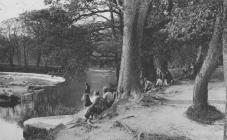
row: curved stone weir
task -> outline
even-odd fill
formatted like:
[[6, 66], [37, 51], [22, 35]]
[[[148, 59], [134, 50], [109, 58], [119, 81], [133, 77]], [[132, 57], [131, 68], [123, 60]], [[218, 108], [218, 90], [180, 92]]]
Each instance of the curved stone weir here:
[[22, 100], [25, 100], [32, 97], [34, 93], [38, 93], [45, 87], [55, 86], [57, 84], [65, 82], [65, 79], [61, 77], [49, 75], [42, 74], [28, 73], [8, 72], [0, 72], [0, 106], [4, 106], [3, 107], [7, 105], [11, 106], [18, 103]]

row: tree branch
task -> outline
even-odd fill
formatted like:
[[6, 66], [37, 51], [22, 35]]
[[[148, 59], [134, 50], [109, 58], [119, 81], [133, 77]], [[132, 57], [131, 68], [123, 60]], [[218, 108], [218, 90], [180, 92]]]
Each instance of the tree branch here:
[[108, 10], [102, 10], [94, 11], [90, 11], [90, 13], [86, 13], [86, 14], [79, 15], [71, 21], [74, 21], [72, 22], [77, 21], [85, 17], [93, 16], [94, 15], [100, 13], [104, 13], [109, 12], [109, 8]]
[[[96, 11], [89, 10], [89, 13], [87, 13], [79, 15], [72, 20], [72, 22], [74, 22], [86, 17], [91, 17], [89, 16], [97, 15], [102, 13], [106, 13], [110, 12], [110, 9], [107, 9], [103, 10], [94, 10]], [[122, 13], [115, 10], [113, 8], [112, 11], [113, 12], [119, 15], [120, 14]]]
[[151, 35], [152, 34], [155, 32], [157, 32], [161, 30], [161, 29], [165, 27], [165, 25], [166, 25], [171, 21], [173, 20], [169, 18], [165, 18], [167, 19], [164, 19], [156, 24], [155, 25], [151, 24], [146, 26], [145, 29], [145, 34]]
[[173, 0], [168, 0], [168, 3], [167, 12], [170, 17], [174, 4], [173, 3]]

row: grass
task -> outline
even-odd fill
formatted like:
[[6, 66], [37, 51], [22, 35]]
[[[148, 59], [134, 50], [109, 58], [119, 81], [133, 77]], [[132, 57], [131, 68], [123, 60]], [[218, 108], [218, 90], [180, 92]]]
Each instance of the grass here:
[[188, 118], [197, 122], [204, 124], [211, 124], [218, 120], [220, 120], [224, 118], [224, 114], [215, 108], [214, 106], [208, 105], [208, 106], [207, 110], [201, 110], [194, 108], [192, 107], [194, 106], [191, 106], [187, 109], [186, 114]]

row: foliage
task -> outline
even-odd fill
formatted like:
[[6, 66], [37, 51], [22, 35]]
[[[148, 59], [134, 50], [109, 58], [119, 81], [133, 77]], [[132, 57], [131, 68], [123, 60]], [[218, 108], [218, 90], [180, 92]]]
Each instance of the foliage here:
[[33, 39], [37, 44], [34, 49], [37, 49], [37, 51], [41, 51], [43, 60], [46, 60], [45, 65], [50, 65], [52, 64], [59, 65], [65, 68], [65, 70], [73, 71], [80, 70], [84, 69], [86, 66], [88, 61], [88, 57], [90, 53], [89, 49], [90, 49], [89, 41], [87, 39], [87, 32], [85, 28], [77, 27], [71, 24], [71, 19], [65, 11], [59, 8], [53, 7], [49, 9], [44, 9], [36, 11], [27, 12], [22, 15], [21, 16], [28, 31], [29, 31], [29, 35], [33, 37]]
[[172, 12], [172, 20], [168, 25], [166, 29], [169, 33], [169, 38], [172, 39], [172, 38], [187, 42], [188, 43], [192, 42], [196, 44], [200, 44], [206, 42], [210, 40], [213, 29], [214, 22], [218, 8], [220, 5], [219, 1], [216, 2], [213, 1], [206, 3], [187, 2], [184, 6], [175, 6]]
[[6, 61], [6, 57], [7, 59], [8, 57], [7, 58], [8, 54], [4, 52], [8, 52], [8, 48], [7, 45], [8, 47], [8, 42], [7, 38], [3, 37], [5, 36], [0, 35], [0, 59], [4, 61]]
[[[7, 50], [6, 56], [8, 61], [11, 60], [18, 60], [18, 64], [21, 65], [23, 61], [25, 66], [34, 65], [36, 62], [36, 66], [61, 66], [66, 71], [70, 71], [72, 72], [84, 70], [89, 64], [94, 62], [102, 63], [102, 61], [109, 62], [114, 62], [114, 55], [120, 53], [121, 39], [118, 16], [122, 14], [115, 1], [97, 1], [75, 0], [70, 1], [66, 0], [44, 0], [45, 4], [49, 5], [49, 8], [38, 10], [28, 11], [20, 15], [16, 20], [21, 27], [16, 29], [17, 33], [12, 31], [15, 29], [13, 24], [10, 29], [4, 26], [6, 41], [1, 41], [4, 46], [2, 49]], [[94, 51], [100, 53], [103, 57], [98, 57], [93, 55]], [[112, 21], [108, 15], [113, 12], [113, 19]], [[113, 32], [115, 32], [115, 37], [111, 36]], [[11, 22], [11, 20], [7, 20], [6, 22]], [[16, 61], [12, 63], [17, 65]], [[118, 50], [114, 48], [118, 46]]]
[[[220, 10], [221, 1], [209, 0], [188, 0], [190, 1], [176, 0], [169, 1], [165, 0], [157, 1], [155, 0], [149, 14], [147, 22], [146, 31], [147, 35], [145, 39], [144, 48], [144, 52], [152, 54], [158, 54], [166, 58], [170, 62], [172, 62], [178, 65], [182, 65], [187, 63], [191, 63], [195, 60], [198, 47], [201, 46], [206, 50], [212, 35], [215, 18], [218, 10]], [[171, 6], [169, 2], [173, 2]], [[204, 55], [207, 53], [203, 51]], [[183, 53], [187, 51], [189, 53]]]

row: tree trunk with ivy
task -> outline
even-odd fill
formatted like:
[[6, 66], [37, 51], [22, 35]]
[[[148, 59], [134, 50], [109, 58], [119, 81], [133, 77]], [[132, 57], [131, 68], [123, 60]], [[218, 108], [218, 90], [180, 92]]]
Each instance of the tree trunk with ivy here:
[[194, 72], [192, 76], [195, 78], [201, 67], [203, 63], [203, 49], [204, 51], [203, 46], [199, 46], [197, 53], [197, 55], [194, 66]]
[[156, 73], [158, 77], [159, 78], [163, 78], [164, 75], [167, 71], [168, 73], [168, 62], [164, 56], [160, 55], [155, 55], [154, 59], [155, 57], [155, 65], [157, 70]]
[[141, 95], [142, 88], [140, 84], [141, 62], [141, 49], [143, 37], [143, 32], [148, 10], [150, 5], [150, 0], [125, 0], [124, 3], [124, 26], [123, 43], [121, 61], [120, 72], [118, 84], [118, 91], [127, 97], [132, 95], [133, 97], [137, 98]]
[[142, 57], [142, 77], [145, 78], [146, 78], [150, 81], [155, 81], [156, 79], [156, 71], [154, 63], [154, 56], [152, 55], [146, 55]]

